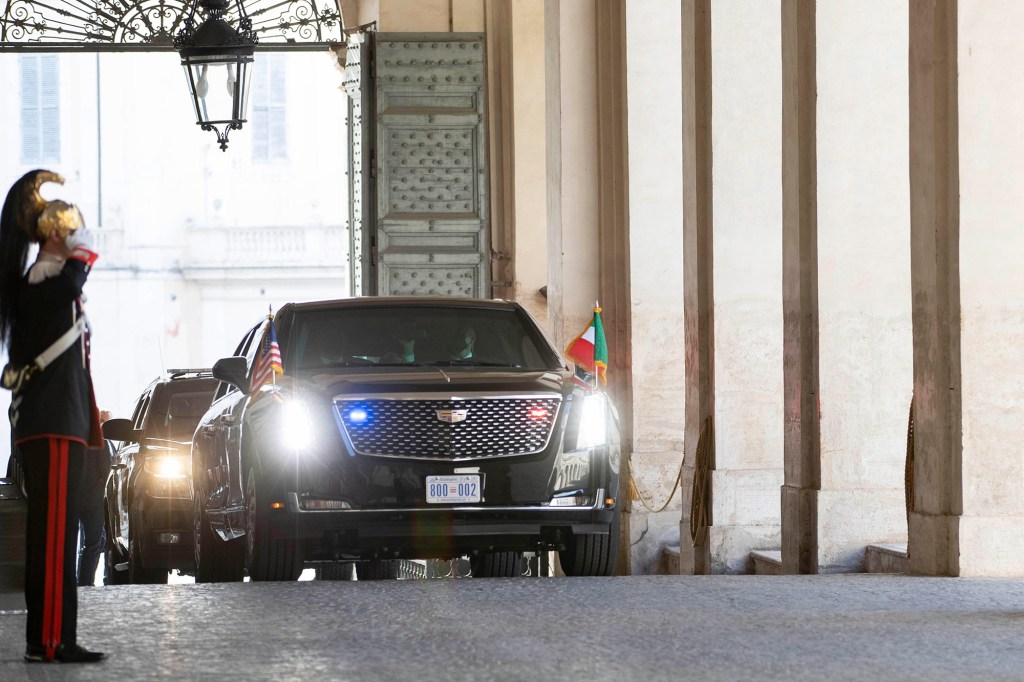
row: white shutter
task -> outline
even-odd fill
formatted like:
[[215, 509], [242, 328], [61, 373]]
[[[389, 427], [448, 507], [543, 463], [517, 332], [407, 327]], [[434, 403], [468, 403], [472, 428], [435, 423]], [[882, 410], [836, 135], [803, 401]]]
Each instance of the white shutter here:
[[39, 115], [39, 55], [24, 55], [20, 57], [21, 127], [21, 163], [26, 164], [38, 163], [41, 155], [40, 135], [41, 123]]
[[259, 161], [264, 161], [268, 159], [267, 109], [269, 78], [269, 71], [268, 67], [271, 55], [267, 54], [257, 54], [252, 65], [250, 108], [250, 117], [253, 159]]
[[270, 157], [274, 159], [287, 159], [286, 132], [286, 66], [285, 55], [275, 54], [271, 63], [270, 76], [269, 121], [269, 143]]
[[41, 55], [40, 60], [40, 105], [42, 161], [49, 162], [59, 162], [61, 155], [60, 98], [59, 75], [59, 64], [57, 55]]
[[59, 65], [58, 55], [22, 55], [20, 59], [21, 127], [21, 163], [26, 164], [35, 164], [47, 162], [59, 162], [61, 151]]
[[255, 61], [252, 79], [251, 116], [253, 147], [253, 159], [259, 161], [267, 161], [287, 158], [287, 144], [285, 107], [286, 97], [286, 54], [260, 54]]

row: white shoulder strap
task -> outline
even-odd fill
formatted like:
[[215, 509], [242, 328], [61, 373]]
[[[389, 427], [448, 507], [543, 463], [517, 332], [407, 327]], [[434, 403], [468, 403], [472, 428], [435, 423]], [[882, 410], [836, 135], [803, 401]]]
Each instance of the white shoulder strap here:
[[72, 327], [40, 354], [34, 361], [40, 370], [45, 369], [48, 365], [65, 351], [73, 345], [84, 332], [86, 328], [87, 320], [84, 313], [73, 323]]

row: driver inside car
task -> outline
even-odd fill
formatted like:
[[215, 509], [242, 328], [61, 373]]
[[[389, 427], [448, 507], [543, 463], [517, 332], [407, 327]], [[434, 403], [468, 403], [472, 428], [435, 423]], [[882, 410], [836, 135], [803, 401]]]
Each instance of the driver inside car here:
[[475, 330], [471, 327], [466, 327], [455, 338], [449, 348], [451, 360], [463, 360], [473, 358], [474, 347], [477, 336]]
[[423, 330], [412, 325], [402, 325], [390, 338], [391, 349], [380, 358], [380, 364], [411, 363], [416, 362], [416, 347], [417, 341], [425, 338], [426, 334]]

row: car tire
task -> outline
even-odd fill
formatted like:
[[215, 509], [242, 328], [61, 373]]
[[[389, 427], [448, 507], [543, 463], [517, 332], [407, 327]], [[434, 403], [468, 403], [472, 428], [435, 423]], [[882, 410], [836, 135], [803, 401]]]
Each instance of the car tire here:
[[197, 498], [193, 503], [193, 540], [196, 583], [241, 582], [244, 577], [244, 543], [240, 540], [224, 541], [211, 529], [208, 516]]
[[470, 563], [473, 577], [487, 578], [492, 577], [517, 577], [521, 575], [522, 553], [514, 551], [503, 551], [501, 552], [484, 552], [470, 557]]
[[127, 563], [127, 558], [121, 550], [115, 538], [109, 506], [108, 504], [105, 509], [105, 522], [106, 548], [104, 554], [104, 585], [125, 585], [129, 583], [129, 570], [117, 570], [117, 565]]
[[299, 542], [294, 538], [271, 540], [269, 536], [269, 520], [270, 510], [267, 503], [270, 498], [266, 491], [267, 485], [254, 467], [250, 467], [247, 474], [245, 501], [246, 544], [245, 565], [251, 581], [296, 581], [303, 571], [303, 559]]
[[369, 560], [356, 563], [356, 573], [358, 581], [389, 580], [398, 578], [399, 572], [399, 560]]
[[136, 527], [136, 520], [131, 517], [129, 535], [128, 580], [129, 584], [166, 584], [169, 570], [144, 567], [139, 549], [139, 542], [130, 529]]
[[316, 569], [317, 579], [324, 581], [349, 581], [355, 579], [355, 568], [353, 562], [324, 562], [316, 565]]
[[567, 576], [610, 576], [615, 574], [618, 556], [620, 525], [620, 512], [616, 509], [607, 535], [585, 534], [574, 536], [568, 549], [559, 551], [559, 560], [563, 573]]

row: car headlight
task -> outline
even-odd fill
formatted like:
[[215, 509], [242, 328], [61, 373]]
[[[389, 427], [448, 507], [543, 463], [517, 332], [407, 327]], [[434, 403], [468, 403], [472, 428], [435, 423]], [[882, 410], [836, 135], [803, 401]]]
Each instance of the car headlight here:
[[577, 440], [577, 449], [583, 449], [602, 445], [607, 442], [607, 399], [603, 393], [593, 393], [583, 397]]
[[189, 462], [187, 457], [179, 455], [165, 455], [151, 456], [146, 459], [144, 467], [145, 471], [160, 479], [183, 479], [188, 476]]
[[300, 399], [292, 399], [284, 401], [283, 408], [283, 423], [282, 438], [287, 448], [295, 450], [305, 449], [311, 445], [313, 440], [313, 425], [308, 405]]

